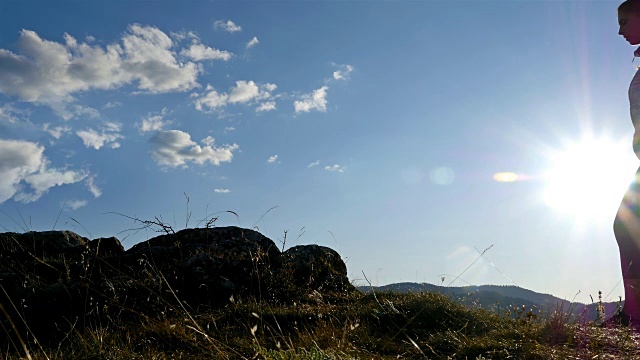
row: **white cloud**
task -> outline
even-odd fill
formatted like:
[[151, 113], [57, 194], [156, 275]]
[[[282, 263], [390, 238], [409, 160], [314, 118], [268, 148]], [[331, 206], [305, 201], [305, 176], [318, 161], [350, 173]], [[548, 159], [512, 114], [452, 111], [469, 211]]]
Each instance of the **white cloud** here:
[[[194, 103], [197, 110], [204, 111], [214, 111], [226, 106], [228, 104], [255, 104], [261, 101], [270, 99], [272, 96], [271, 92], [278, 88], [276, 85], [270, 83], [259, 85], [252, 81], [247, 81], [239, 80], [234, 87], [231, 88], [229, 93], [219, 93], [209, 85], [206, 89], [207, 93], [199, 98], [197, 94], [191, 96], [197, 97]], [[275, 109], [275, 103], [271, 104], [267, 101], [264, 106], [262, 103], [259, 108], [264, 107], [263, 111]]]
[[344, 172], [346, 169], [346, 167], [336, 164], [332, 165], [334, 166], [326, 166], [323, 168], [327, 171], [344, 173]]
[[50, 169], [46, 168], [47, 164], [43, 164], [38, 172], [26, 176], [24, 180], [32, 189], [34, 193], [21, 192], [15, 195], [15, 199], [24, 203], [32, 202], [38, 199], [52, 187], [76, 183], [82, 181], [88, 174], [83, 172], [79, 172], [70, 170], [62, 171], [55, 169]]
[[232, 33], [241, 31], [242, 30], [241, 26], [237, 25], [233, 21], [229, 20], [223, 21], [225, 20], [219, 20], [214, 22], [214, 28], [220, 30], [221, 30]]
[[236, 85], [237, 86], [233, 87], [228, 99], [230, 103], [245, 103], [255, 98], [259, 95], [260, 91], [258, 86], [252, 81], [247, 82], [245, 81], [236, 81]]
[[[75, 183], [81, 181], [88, 176], [88, 173], [80, 171], [64, 170], [49, 168], [49, 162], [44, 155], [44, 147], [32, 142], [21, 140], [0, 140], [0, 204], [13, 197], [17, 201], [28, 203], [38, 199], [52, 188], [56, 186]], [[25, 190], [27, 184], [31, 191]]]
[[201, 165], [208, 162], [214, 165], [218, 165], [222, 162], [230, 162], [233, 156], [233, 152], [239, 148], [237, 144], [215, 147], [213, 138], [209, 137], [205, 138], [200, 145], [193, 141], [188, 133], [177, 130], [171, 130], [157, 132], [150, 140], [153, 148], [151, 155], [158, 165], [175, 167], [180, 166], [186, 166], [186, 162], [193, 162]]
[[322, 112], [326, 111], [327, 100], [326, 99], [328, 87], [324, 86], [309, 94], [305, 94], [301, 96], [301, 100], [294, 101], [294, 108], [296, 113], [305, 112], [309, 112], [314, 109]]
[[27, 175], [38, 172], [42, 165], [46, 160], [43, 154], [45, 148], [35, 143], [26, 141], [4, 140], [0, 140], [0, 204], [13, 197], [21, 188], [20, 184]]
[[273, 163], [278, 162], [278, 155], [274, 155], [270, 157], [269, 157], [267, 161], [267, 163]]
[[271, 111], [276, 110], [276, 103], [272, 101], [268, 101], [268, 102], [261, 103], [256, 109], [256, 113], [257, 112]]
[[109, 136], [103, 133], [102, 134], [93, 129], [89, 129], [85, 130], [80, 130], [75, 133], [82, 139], [83, 143], [86, 147], [93, 147], [98, 150], [107, 142], [109, 142]]
[[141, 134], [162, 130], [165, 126], [170, 125], [173, 121], [163, 119], [167, 114], [167, 109], [163, 108], [162, 112], [158, 113], [149, 113], [146, 117], [142, 118], [141, 123], [136, 124]]
[[56, 169], [43, 169], [37, 173], [28, 175], [25, 180], [36, 192], [36, 199], [43, 193], [52, 187], [72, 183], [78, 182], [84, 179], [88, 175], [70, 170], [64, 171], [60, 171]]
[[76, 210], [85, 206], [89, 203], [85, 200], [68, 200], [63, 202], [62, 202], [61, 206], [66, 209]]
[[92, 147], [97, 150], [98, 150], [105, 145], [110, 144], [111, 148], [115, 149], [120, 147], [120, 143], [115, 141], [125, 137], [120, 134], [121, 128], [121, 124], [109, 122], [105, 122], [99, 131], [91, 128], [84, 130], [77, 131], [76, 135], [80, 137], [87, 148]]
[[341, 65], [333, 64], [338, 67], [338, 70], [334, 71], [333, 74], [333, 79], [338, 80], [348, 80], [349, 78], [350, 73], [354, 70], [354, 67], [350, 65]]
[[215, 191], [213, 192], [220, 193], [229, 193], [232, 191], [226, 188], [217, 188], [213, 190]]
[[206, 111], [205, 108], [208, 108], [208, 111], [212, 111], [225, 106], [228, 100], [228, 95], [224, 93], [220, 94], [215, 90], [209, 86], [207, 88], [208, 92], [203, 96], [195, 100], [195, 105], [196, 109], [202, 111]]
[[[269, 92], [265, 90], [261, 90], [257, 84], [253, 81], [236, 81], [236, 86], [232, 88], [232, 90], [229, 96], [229, 103], [246, 103], [256, 99], [258, 100], [268, 98], [271, 96]], [[272, 84], [271, 84], [267, 84], [270, 88]]]
[[60, 139], [63, 135], [70, 132], [71, 131], [71, 127], [67, 126], [62, 126], [50, 127], [50, 123], [46, 123], [42, 125], [42, 130], [48, 133], [53, 137], [56, 139]]
[[255, 46], [255, 45], [259, 44], [259, 41], [257, 37], [253, 37], [246, 45], [246, 49], [248, 49]]
[[194, 63], [181, 64], [175, 59], [175, 54], [171, 49], [173, 45], [172, 41], [165, 33], [154, 27], [142, 27], [136, 24], [129, 27], [129, 33], [122, 38], [125, 57], [122, 67], [133, 79], [137, 80], [139, 88], [153, 93], [175, 91], [185, 91], [198, 86], [196, 79], [201, 70], [200, 66]]
[[231, 59], [232, 55], [229, 51], [224, 51], [209, 47], [195, 41], [188, 49], [183, 49], [179, 54], [190, 58], [195, 61], [210, 60], [220, 60], [227, 61]]
[[0, 93], [10, 96], [14, 96], [24, 101], [50, 105], [59, 104], [55, 109], [63, 116], [87, 115], [77, 108], [69, 109], [61, 103], [74, 101], [73, 94], [92, 89], [113, 89], [128, 84], [135, 83], [142, 92], [157, 93], [188, 90], [198, 86], [197, 77], [201, 71], [201, 66], [193, 62], [181, 63], [176, 60], [176, 53], [172, 50], [174, 44], [168, 36], [156, 27], [134, 24], [129, 26], [121, 39], [121, 43], [113, 43], [104, 47], [81, 42], [66, 34], [64, 44], [43, 39], [34, 31], [26, 30], [21, 31], [18, 41], [19, 54], [0, 48]]
[[308, 168], [310, 168], [320, 165], [320, 161], [318, 160], [314, 162], [313, 162], [308, 165]]
[[225, 133], [237, 130], [234, 128], [236, 127], [225, 127], [224, 132]]
[[85, 184], [86, 186], [91, 193], [96, 198], [100, 197], [102, 194], [102, 190], [95, 183], [95, 176], [90, 176], [86, 178]]
[[24, 110], [15, 108], [12, 104], [5, 104], [2, 106], [0, 106], [0, 120], [5, 120], [11, 123], [15, 123], [24, 120], [28, 119], [30, 113], [28, 110]]

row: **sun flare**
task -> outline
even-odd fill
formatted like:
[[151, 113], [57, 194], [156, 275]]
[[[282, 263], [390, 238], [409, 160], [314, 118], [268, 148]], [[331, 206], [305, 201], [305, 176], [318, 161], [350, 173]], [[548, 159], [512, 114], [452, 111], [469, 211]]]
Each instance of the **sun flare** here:
[[614, 215], [638, 165], [638, 161], [632, 153], [630, 140], [615, 141], [605, 138], [595, 138], [591, 136], [585, 136], [580, 141], [569, 144], [562, 149], [550, 152], [549, 158], [553, 164], [543, 176], [547, 185], [544, 194], [544, 200], [547, 205], [556, 210], [580, 220], [592, 221], [605, 220], [610, 220]]

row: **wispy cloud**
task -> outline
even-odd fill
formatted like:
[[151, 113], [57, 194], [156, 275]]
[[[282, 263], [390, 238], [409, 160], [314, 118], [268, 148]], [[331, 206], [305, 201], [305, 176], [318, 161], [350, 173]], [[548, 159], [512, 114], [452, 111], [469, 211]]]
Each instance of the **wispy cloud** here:
[[326, 166], [325, 165], [324, 170], [332, 172], [335, 172], [344, 173], [347, 167], [336, 164], [332, 165], [334, 166]]
[[163, 110], [159, 113], [148, 113], [147, 116], [143, 117], [140, 123], [135, 124], [139, 130], [140, 134], [143, 134], [156, 131], [162, 130], [166, 126], [172, 124], [172, 121], [164, 119], [168, 112], [167, 108], [163, 108]]
[[199, 40], [199, 37], [196, 32], [192, 31], [181, 31], [177, 32], [171, 32], [169, 33], [172, 38], [178, 41], [180, 41], [184, 40], [188, 38], [191, 39], [195, 39]]
[[62, 202], [61, 206], [63, 207], [61, 208], [67, 209], [76, 210], [85, 206], [89, 203], [85, 200], [68, 200], [63, 202]]
[[42, 127], [42, 130], [46, 132], [52, 136], [54, 138], [58, 140], [59, 139], [65, 134], [71, 132], [71, 127], [67, 126], [61, 126], [51, 127], [49, 123], [45, 123]]
[[92, 176], [88, 176], [86, 180], [85, 181], [85, 185], [95, 198], [97, 198], [101, 196], [102, 195], [102, 191], [97, 185], [95, 182], [95, 177], [93, 174]]
[[231, 191], [230, 189], [224, 188], [218, 188], [214, 189], [214, 192], [219, 193], [230, 193]]
[[349, 78], [350, 73], [354, 70], [354, 67], [350, 65], [339, 65], [334, 63], [333, 65], [338, 67], [338, 69], [333, 72], [333, 79], [336, 80], [348, 80]]
[[242, 27], [234, 23], [233, 21], [229, 20], [219, 20], [214, 22], [214, 29], [221, 30], [226, 32], [233, 33], [238, 32], [242, 30]]
[[273, 155], [268, 158], [267, 163], [274, 163], [278, 162], [278, 155]]
[[252, 48], [253, 47], [258, 44], [259, 44], [259, 41], [257, 37], [253, 37], [246, 45], [246, 49]]
[[90, 118], [95, 119], [101, 116], [99, 111], [93, 108], [85, 106], [74, 104], [70, 104], [63, 102], [55, 102], [55, 101], [48, 104], [54, 112], [58, 116], [65, 120], [70, 120], [74, 118]]
[[313, 162], [308, 165], [308, 168], [310, 168], [320, 165], [320, 161], [318, 160], [314, 162]]
[[29, 111], [15, 108], [11, 103], [0, 106], [0, 120], [8, 121], [10, 123], [15, 123], [24, 120], [28, 119], [30, 113]]
[[122, 106], [122, 103], [118, 101], [114, 101], [112, 102], [108, 102], [101, 108], [105, 109], [109, 109], [114, 108], [120, 106]]

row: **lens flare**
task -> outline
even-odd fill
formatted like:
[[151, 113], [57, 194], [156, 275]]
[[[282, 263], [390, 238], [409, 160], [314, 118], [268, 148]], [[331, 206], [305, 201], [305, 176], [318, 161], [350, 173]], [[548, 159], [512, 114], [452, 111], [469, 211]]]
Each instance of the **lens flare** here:
[[454, 181], [455, 177], [455, 173], [451, 168], [447, 167], [439, 167], [431, 170], [430, 174], [430, 178], [433, 183], [437, 185], [449, 185]]
[[512, 172], [498, 172], [493, 175], [493, 179], [498, 182], [514, 182], [521, 179], [519, 175]]

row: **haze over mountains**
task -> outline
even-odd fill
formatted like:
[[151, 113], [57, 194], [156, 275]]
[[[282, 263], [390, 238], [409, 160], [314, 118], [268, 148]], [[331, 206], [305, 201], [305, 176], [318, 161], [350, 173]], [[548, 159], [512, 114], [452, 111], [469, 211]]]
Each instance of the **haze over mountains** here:
[[[531, 310], [538, 314], [547, 314], [557, 311], [567, 312], [584, 320], [592, 320], [596, 318], [597, 294], [592, 304], [586, 304], [556, 297], [552, 295], [539, 293], [516, 286], [508, 285], [489, 285], [454, 287], [442, 286], [426, 283], [403, 282], [379, 286], [359, 286], [358, 289], [364, 292], [384, 292], [389, 291], [403, 293], [433, 292], [447, 295], [459, 302], [472, 306], [478, 306], [488, 309], [494, 309], [498, 311], [506, 311], [524, 307], [527, 311]], [[612, 315], [618, 307], [623, 305], [624, 301], [619, 302], [603, 302], [607, 316]]]

